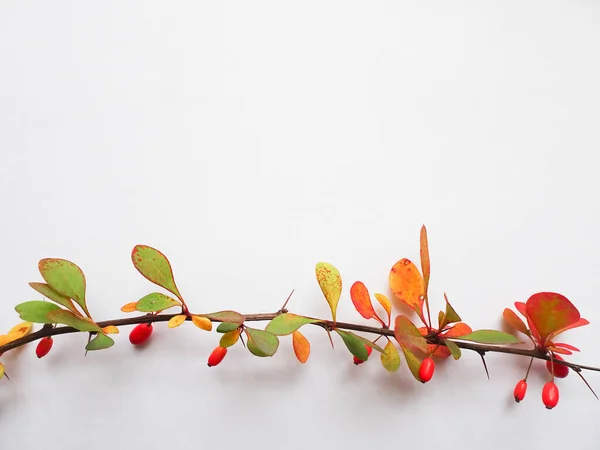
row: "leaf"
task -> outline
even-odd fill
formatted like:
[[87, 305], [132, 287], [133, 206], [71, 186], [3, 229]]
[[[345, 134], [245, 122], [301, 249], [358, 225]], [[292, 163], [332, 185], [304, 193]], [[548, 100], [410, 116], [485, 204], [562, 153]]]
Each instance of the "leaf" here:
[[494, 330], [478, 330], [469, 334], [463, 335], [456, 338], [456, 339], [476, 342], [486, 344], [511, 344], [522, 343], [516, 337], [511, 334], [500, 331]]
[[557, 353], [565, 355], [573, 355], [573, 352], [564, 348], [560, 347], [555, 347], [551, 345], [550, 345], [546, 347], [548, 351], [549, 350], [552, 351], [555, 353]]
[[305, 363], [309, 357], [310, 353], [310, 344], [306, 337], [298, 331], [294, 331], [292, 334], [292, 339], [293, 349], [297, 359], [301, 363]]
[[227, 322], [223, 322], [218, 325], [218, 326], [216, 330], [218, 333], [227, 333], [232, 331], [240, 327], [240, 324], [236, 323]]
[[421, 229], [420, 236], [420, 255], [424, 286], [424, 295], [426, 295], [428, 291], [428, 287], [430, 278], [430, 259], [428, 245], [427, 230], [424, 224]]
[[55, 323], [47, 317], [47, 313], [57, 310], [62, 311], [64, 310], [54, 303], [38, 300], [36, 301], [30, 301], [19, 304], [15, 308], [21, 319], [27, 321], [37, 323]]
[[444, 337], [459, 337], [463, 335], [469, 334], [473, 331], [470, 326], [469, 326], [465, 323], [460, 322], [456, 324], [451, 328], [447, 331], [446, 331], [441, 335]]
[[102, 333], [98, 333], [86, 346], [85, 349], [88, 351], [92, 351], [105, 349], [114, 346], [114, 340], [108, 336]]
[[589, 324], [589, 320], [582, 318], [580, 318], [577, 322], [555, 332], [551, 334], [548, 338], [549, 341], [558, 335], [568, 330], [579, 327], [584, 326]]
[[226, 322], [237, 323], [238, 326], [244, 323], [245, 317], [238, 312], [229, 310], [222, 311], [206, 314], [201, 315], [213, 321], [220, 322]]
[[19, 324], [11, 328], [7, 334], [8, 340], [10, 342], [21, 338], [31, 333], [33, 326], [32, 322], [27, 321]]
[[5, 373], [5, 368], [3, 364], [1, 362], [0, 365], [0, 379], [4, 377]]
[[392, 309], [391, 303], [387, 296], [384, 295], [379, 293], [375, 293], [374, 295], [377, 300], [384, 309], [386, 312], [388, 316], [388, 327], [391, 320], [391, 307]]
[[396, 348], [389, 339], [381, 356], [381, 362], [383, 366], [387, 371], [392, 372], [397, 371], [400, 366], [400, 359], [399, 354]]
[[101, 332], [101, 328], [91, 320], [87, 318], [79, 316], [70, 311], [59, 309], [48, 312], [47, 316], [51, 323], [60, 323], [74, 328], [80, 331], [90, 332], [94, 331], [97, 332]]
[[116, 326], [110, 325], [103, 328], [102, 327], [102, 332], [105, 334], [119, 334], [119, 330]]
[[282, 336], [291, 334], [302, 326], [308, 324], [322, 322], [322, 320], [317, 319], [313, 319], [306, 317], [289, 313], [285, 313], [277, 316], [268, 323], [265, 330], [278, 336]]
[[368, 289], [366, 287], [361, 281], [357, 281], [351, 286], [350, 293], [351, 299], [356, 309], [363, 318], [367, 319], [371, 319], [375, 314]]
[[[273, 356], [278, 349], [279, 343], [278, 337], [268, 331], [247, 327], [246, 326], [245, 331], [248, 338], [248, 347], [250, 351], [257, 356]], [[250, 350], [251, 345], [257, 352]]]
[[136, 306], [137, 306], [137, 302], [130, 302], [121, 307], [121, 311], [127, 313], [133, 312], [138, 310], [137, 309]]
[[162, 287], [178, 297], [181, 301], [182, 297], [176, 285], [173, 274], [171, 265], [165, 255], [156, 249], [145, 245], [136, 245], [133, 250], [131, 255], [133, 264], [140, 274], [153, 283]]
[[514, 304], [516, 309], [525, 317], [527, 317], [526, 304], [522, 302], [515, 302]]
[[421, 382], [419, 374], [421, 362], [410, 350], [401, 345], [401, 348], [403, 352], [408, 366], [412, 375], [417, 381]]
[[332, 313], [333, 321], [336, 322], [336, 312], [342, 290], [342, 282], [340, 273], [333, 265], [323, 262], [319, 262], [316, 266], [315, 272], [318, 283], [330, 307]]
[[344, 343], [350, 352], [355, 356], [362, 361], [366, 361], [369, 355], [364, 342], [358, 338], [358, 336], [352, 333], [344, 331], [338, 329], [334, 329], [342, 339]]
[[573, 346], [569, 344], [563, 343], [553, 343], [551, 344], [555, 347], [561, 347], [572, 351], [579, 352], [580, 350], [576, 347]]
[[450, 304], [447, 297], [446, 293], [444, 293], [444, 297], [446, 304], [445, 318], [446, 324], [461, 322], [461, 318]]
[[81, 269], [75, 264], [67, 260], [54, 258], [47, 258], [39, 261], [38, 267], [43, 279], [55, 292], [72, 299], [81, 306], [84, 312], [89, 315], [86, 304], [85, 294], [86, 290], [86, 279]]
[[424, 353], [427, 351], [428, 345], [427, 341], [421, 334], [416, 326], [411, 322], [409, 318], [403, 315], [398, 315], [395, 320], [394, 334], [399, 344], [407, 348], [412, 352], [418, 350]]
[[212, 329], [212, 324], [211, 320], [205, 317], [196, 315], [192, 315], [192, 321], [195, 326], [203, 330], [207, 331], [211, 331]]
[[524, 334], [529, 336], [530, 333], [525, 324], [517, 315], [515, 312], [508, 308], [504, 308], [503, 317], [508, 324], [513, 328], [518, 331]]
[[575, 323], [580, 320], [580, 314], [576, 307], [565, 297], [561, 294], [550, 292], [541, 292], [532, 295], [526, 302], [526, 309], [527, 315], [531, 320], [538, 332], [541, 341], [544, 342], [550, 335]]
[[174, 316], [167, 323], [168, 328], [174, 328], [178, 327], [183, 324], [186, 320], [186, 315], [182, 314]]
[[449, 340], [444, 340], [444, 343], [452, 355], [455, 360], [458, 360], [461, 356], [461, 351], [457, 344]]
[[160, 293], [152, 293], [145, 296], [136, 302], [136, 307], [137, 311], [144, 312], [155, 312], [162, 311], [169, 308], [176, 306], [181, 306], [180, 302], [164, 294]]
[[354, 333], [348, 331], [346, 332], [354, 335], [366, 345], [370, 346], [371, 348], [376, 350], [383, 354], [384, 350], [384, 349], [372, 341]]
[[390, 286], [396, 297], [398, 299], [414, 309], [424, 322], [423, 310], [424, 296], [424, 281], [416, 266], [408, 258], [403, 258], [396, 263], [392, 268], [389, 275], [389, 280]]
[[439, 329], [443, 329], [446, 325], [445, 318], [445, 314], [443, 311], [439, 311], [438, 316], [438, 327]]
[[75, 313], [79, 313], [70, 298], [60, 294], [52, 289], [49, 285], [45, 283], [32, 282], [28, 284], [35, 290], [42, 295], [51, 300], [67, 308]]
[[241, 329], [238, 328], [238, 329], [228, 332], [224, 334], [223, 335], [220, 340], [220, 347], [226, 348], [229, 347], [233, 346], [238, 340], [241, 333]]

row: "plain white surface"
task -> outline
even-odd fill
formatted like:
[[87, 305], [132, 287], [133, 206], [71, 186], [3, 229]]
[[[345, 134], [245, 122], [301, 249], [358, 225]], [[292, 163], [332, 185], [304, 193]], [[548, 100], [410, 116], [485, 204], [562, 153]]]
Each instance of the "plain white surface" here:
[[[600, 5], [595, 1], [465, 2], [345, 1], [253, 2], [39, 2], [5, 1], [0, 4], [0, 236], [2, 287], [0, 331], [5, 332], [17, 321], [14, 304], [38, 298], [26, 282], [41, 281], [36, 262], [43, 257], [63, 257], [78, 263], [87, 274], [89, 307], [97, 320], [123, 316], [119, 307], [155, 290], [130, 264], [130, 249], [139, 242], [157, 247], [170, 257], [179, 286], [196, 312], [233, 308], [245, 313], [276, 311], [292, 288], [297, 289], [289, 308], [298, 313], [327, 316], [328, 309], [314, 278], [314, 264], [324, 259], [340, 268], [346, 286], [338, 317], [360, 322], [349, 301], [347, 287], [360, 279], [373, 291], [386, 291], [389, 268], [402, 256], [418, 261], [418, 233], [422, 222], [429, 228], [432, 263], [432, 303], [438, 311], [445, 291], [462, 317], [475, 328], [500, 327], [502, 309], [538, 291], [553, 290], [567, 295], [593, 324], [566, 334], [565, 339], [583, 350], [571, 360], [598, 365], [600, 264], [598, 159], [600, 108]], [[287, 338], [274, 358], [258, 360], [236, 345], [219, 368], [207, 369], [205, 359], [219, 337], [187, 326], [171, 331], [158, 325], [151, 347], [138, 351], [129, 345], [125, 328], [112, 349], [84, 356], [85, 335], [57, 337], [51, 355], [38, 361], [31, 345], [18, 356], [3, 357], [12, 381], [0, 381], [0, 449], [269, 448], [442, 448], [597, 448], [599, 404], [574, 374], [560, 381], [560, 406], [548, 413], [541, 405], [540, 391], [546, 375], [541, 363], [533, 374], [526, 400], [517, 406], [511, 398], [513, 386], [523, 375], [527, 360], [490, 354], [491, 381], [487, 381], [477, 355], [467, 354], [458, 362], [440, 363], [434, 381], [424, 386], [413, 382], [404, 364], [399, 374], [386, 374], [376, 360], [356, 368], [340, 341], [333, 352], [322, 329], [306, 330], [314, 351], [306, 365], [297, 364]], [[600, 389], [600, 377], [590, 373], [589, 381]]]

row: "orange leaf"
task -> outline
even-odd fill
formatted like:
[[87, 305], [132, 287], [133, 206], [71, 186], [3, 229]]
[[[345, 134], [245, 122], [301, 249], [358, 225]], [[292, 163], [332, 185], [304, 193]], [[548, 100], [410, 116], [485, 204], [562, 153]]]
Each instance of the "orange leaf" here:
[[527, 316], [534, 325], [539, 334], [540, 341], [545, 343], [548, 337], [553, 334], [561, 331], [578, 322], [580, 318], [580, 314], [576, 307], [564, 296], [560, 294], [551, 292], [541, 292], [532, 295], [526, 302], [526, 308]]
[[387, 296], [384, 295], [379, 293], [375, 293], [374, 295], [377, 300], [384, 309], [386, 312], [388, 316], [388, 327], [391, 320], [391, 303]]
[[430, 276], [430, 259], [428, 245], [427, 232], [424, 224], [421, 229], [420, 236], [420, 254], [421, 264], [424, 282], [424, 294], [427, 294]]
[[211, 331], [212, 329], [212, 324], [211, 320], [205, 317], [196, 315], [192, 315], [192, 321], [195, 326], [203, 330], [207, 331]]
[[427, 351], [428, 346], [427, 342], [420, 332], [418, 328], [411, 322], [409, 318], [403, 315], [398, 315], [395, 320], [394, 334], [398, 343], [412, 352], [418, 350], [424, 353]]
[[136, 311], [136, 308], [137, 302], [130, 302], [123, 306], [121, 309], [122, 312], [126, 312], [127, 313]]
[[516, 330], [526, 335], [530, 335], [529, 331], [526, 326], [524, 322], [510, 309], [506, 308], [503, 313], [503, 317], [508, 324]]
[[555, 353], [557, 353], [565, 355], [572, 355], [573, 353], [572, 351], [562, 348], [558, 347], [554, 347], [550, 345], [547, 348], [547, 349], [552, 351]]
[[580, 350], [577, 348], [569, 344], [563, 343], [551, 343], [552, 346], [556, 347], [560, 347], [573, 351], [579, 352]]
[[473, 331], [470, 326], [463, 322], [462, 322], [455, 324], [452, 328], [441, 334], [445, 337], [451, 338], [454, 337], [459, 337], [468, 334], [472, 333]]
[[119, 330], [116, 326], [112, 325], [110, 325], [105, 327], [101, 330], [106, 334], [119, 334]]
[[367, 319], [372, 318], [375, 314], [371, 301], [369, 292], [363, 282], [357, 281], [351, 286], [350, 293], [351, 299], [356, 309], [363, 318]]
[[414, 309], [422, 320], [424, 321], [423, 311], [422, 311], [424, 300], [424, 281], [416, 266], [407, 258], [403, 258], [396, 263], [392, 268], [389, 275], [389, 280], [390, 286], [396, 297], [398, 299]]
[[297, 330], [292, 333], [292, 341], [294, 352], [299, 362], [304, 363], [306, 362], [310, 354], [310, 342]]

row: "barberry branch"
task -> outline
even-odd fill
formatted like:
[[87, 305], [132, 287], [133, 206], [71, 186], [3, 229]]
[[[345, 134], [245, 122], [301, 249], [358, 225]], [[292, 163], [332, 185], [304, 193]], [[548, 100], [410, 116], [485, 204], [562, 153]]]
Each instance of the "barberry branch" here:
[[[520, 348], [461, 341], [451, 339], [459, 348], [474, 351], [483, 356], [486, 353], [500, 353], [523, 356], [542, 360], [551, 361], [551, 356], [537, 348], [531, 349], [524, 349]], [[74, 333], [85, 333], [72, 327], [65, 326], [55, 327], [51, 325], [46, 325], [37, 331], [0, 346], [0, 354], [46, 337]], [[328, 331], [336, 329], [355, 331], [389, 337], [394, 337], [394, 331], [386, 327], [378, 327], [335, 321], [321, 320], [311, 324], [323, 328]], [[179, 314], [162, 314], [158, 315], [148, 314], [142, 316], [102, 321], [96, 324], [102, 328], [113, 326], [117, 327], [147, 323], [167, 322]], [[273, 313], [265, 313], [249, 314], [244, 316], [244, 322], [252, 322], [269, 321], [287, 311], [283, 310]], [[554, 359], [553, 363], [564, 365], [569, 367], [579, 374], [584, 370], [600, 372], [600, 368], [596, 367], [572, 363], [562, 360]], [[425, 336], [430, 344], [444, 345], [444, 343], [436, 341], [434, 336]], [[193, 320], [191, 317], [187, 317], [187, 321]], [[221, 322], [216, 319], [211, 322]]]

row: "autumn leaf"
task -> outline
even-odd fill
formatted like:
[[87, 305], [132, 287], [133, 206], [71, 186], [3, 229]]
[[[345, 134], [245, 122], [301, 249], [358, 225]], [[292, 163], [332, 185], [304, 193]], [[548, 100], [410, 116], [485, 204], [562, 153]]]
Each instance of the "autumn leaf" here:
[[423, 322], [426, 322], [423, 315], [424, 293], [424, 281], [416, 266], [407, 258], [403, 258], [394, 265], [391, 270], [389, 276], [389, 280], [390, 286], [396, 298], [414, 309]]
[[133, 312], [137, 311], [136, 305], [137, 307], [137, 302], [130, 302], [121, 307], [121, 311], [126, 313]]
[[332, 315], [333, 321], [336, 322], [336, 312], [342, 290], [342, 282], [340, 273], [333, 265], [323, 262], [319, 262], [316, 266], [315, 271], [317, 280], [322, 292], [324, 295], [330, 307]]
[[396, 348], [389, 339], [381, 356], [381, 361], [382, 365], [387, 371], [392, 372], [397, 371], [400, 366], [400, 359], [399, 354]]
[[520, 332], [530, 337], [530, 333], [525, 324], [511, 309], [505, 308], [504, 313], [503, 311], [503, 316], [505, 320], [511, 327]]
[[168, 322], [167, 324], [168, 328], [174, 328], [178, 327], [183, 324], [186, 320], [186, 315], [181, 314], [179, 315], [173, 316]]
[[239, 328], [232, 331], [228, 332], [224, 334], [223, 335], [220, 340], [220, 347], [227, 348], [233, 346], [239, 339], [239, 337], [241, 333], [241, 328], [240, 330]]
[[265, 330], [270, 332], [278, 336], [290, 335], [304, 325], [323, 321], [318, 319], [314, 319], [290, 313], [283, 313], [272, 319], [267, 325]]
[[103, 328], [102, 327], [102, 332], [106, 334], [119, 334], [119, 330], [116, 326], [110, 325]]
[[81, 306], [84, 312], [89, 316], [89, 312], [87, 308], [85, 295], [86, 291], [86, 279], [81, 269], [75, 264], [67, 260], [55, 258], [46, 258], [39, 261], [38, 267], [43, 279], [52, 290], [65, 297], [72, 299]]
[[361, 281], [357, 281], [351, 286], [350, 293], [351, 299], [356, 309], [360, 315], [366, 319], [370, 319], [375, 316], [375, 312], [371, 301], [369, 292], [366, 286]]
[[421, 229], [420, 236], [420, 255], [423, 277], [424, 291], [424, 295], [427, 295], [429, 282], [430, 278], [430, 260], [428, 244], [427, 231], [424, 224]]
[[182, 300], [182, 297], [176, 285], [170, 263], [165, 255], [156, 249], [145, 245], [136, 245], [133, 250], [131, 256], [133, 264], [140, 274], [153, 283], [167, 290]]
[[224, 322], [237, 323], [238, 326], [244, 323], [245, 317], [240, 313], [235, 311], [230, 310], [220, 311], [201, 315], [213, 321], [220, 322]]
[[535, 326], [539, 335], [539, 340], [543, 342], [554, 333], [567, 328], [580, 320], [580, 314], [576, 307], [564, 296], [560, 294], [551, 292], [541, 292], [532, 295], [526, 302], [526, 310], [527, 316]]
[[[212, 324], [211, 320], [205, 317], [196, 315], [192, 315], [192, 321], [195, 326], [205, 331], [211, 331], [212, 329]], [[237, 329], [238, 324], [235, 324]]]
[[412, 375], [417, 381], [421, 382], [420, 378], [419, 373], [421, 362], [410, 350], [405, 347], [401, 345], [401, 348], [403, 352], [408, 366]]
[[293, 349], [297, 359], [301, 363], [305, 363], [309, 357], [310, 353], [310, 344], [306, 337], [298, 331], [294, 331], [292, 334], [292, 339]]
[[449, 302], [446, 293], [444, 293], [444, 298], [446, 303], [445, 318], [445, 325], [448, 324], [454, 323], [461, 322], [461, 318], [456, 312]]
[[379, 293], [375, 293], [374, 295], [377, 300], [387, 313], [388, 319], [387, 323], [388, 327], [389, 327], [391, 320], [391, 314], [392, 306], [390, 301], [387, 296], [384, 295]]
[[409, 318], [403, 315], [398, 315], [395, 320], [394, 334], [398, 343], [411, 351], [411, 353], [418, 350], [424, 353], [427, 351], [428, 345], [426, 339], [421, 334], [416, 326], [411, 322]]
[[164, 294], [160, 293], [151, 293], [138, 300], [136, 304], [136, 309], [141, 312], [155, 312], [162, 311], [175, 306], [181, 306], [180, 302]]

